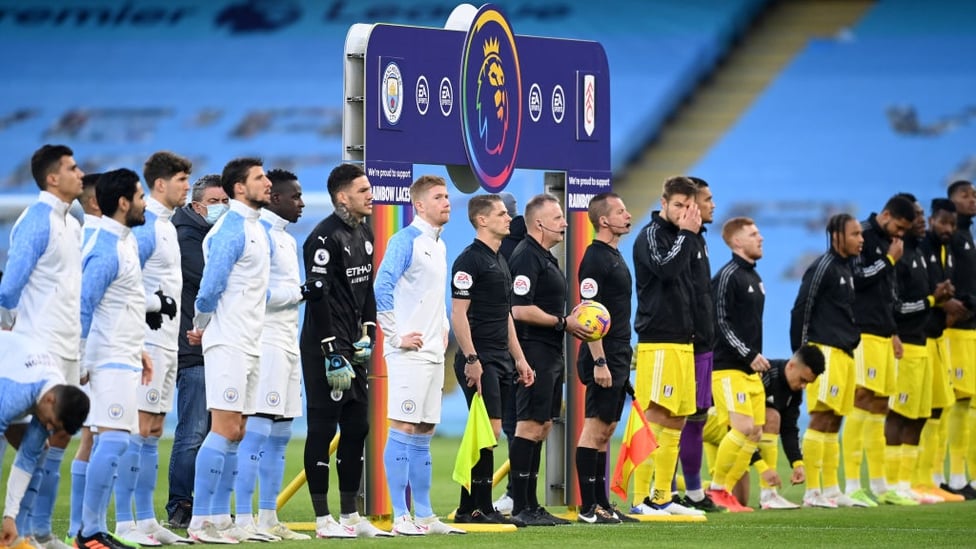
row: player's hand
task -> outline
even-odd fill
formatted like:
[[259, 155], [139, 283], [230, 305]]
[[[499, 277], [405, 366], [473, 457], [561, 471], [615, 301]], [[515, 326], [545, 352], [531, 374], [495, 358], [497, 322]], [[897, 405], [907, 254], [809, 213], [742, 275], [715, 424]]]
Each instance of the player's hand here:
[[761, 474], [761, 477], [772, 487], [778, 487], [782, 486], [782, 482], [780, 477], [777, 471], [773, 468], [770, 468]]
[[149, 385], [152, 380], [153, 374], [153, 365], [152, 360], [149, 354], [145, 351], [143, 351], [141, 360], [142, 364], [142, 385]]
[[566, 324], [565, 331], [569, 333], [578, 339], [586, 340], [594, 334], [594, 329], [581, 324], [575, 316], [571, 314], [565, 317]]
[[966, 319], [969, 314], [969, 312], [961, 301], [955, 298], [951, 298], [943, 304], [943, 309], [946, 314], [946, 323], [949, 328], [958, 322]]
[[477, 394], [482, 394], [481, 379], [483, 373], [483, 369], [480, 360], [476, 360], [474, 363], [466, 363], [464, 367], [464, 374], [467, 387], [476, 387]]
[[904, 355], [904, 350], [902, 342], [897, 334], [892, 337], [892, 342], [893, 352], [896, 359], [902, 359]]
[[16, 317], [16, 313], [12, 310], [4, 307], [0, 307], [0, 329], [6, 331], [10, 331], [15, 323]]
[[197, 346], [201, 345], [202, 341], [203, 330], [198, 329], [194, 328], [186, 332], [188, 343], [193, 346]]
[[684, 210], [677, 221], [677, 225], [679, 229], [688, 230], [696, 233], [700, 230], [702, 223], [700, 212], [700, 210], [695, 202], [691, 202]]
[[7, 547], [12, 546], [12, 542], [18, 537], [18, 532], [16, 527], [14, 518], [5, 516], [2, 522], [2, 529], [0, 529], [0, 545]]
[[751, 363], [750, 366], [753, 371], [761, 373], [767, 371], [770, 367], [770, 363], [761, 353], [756, 355], [756, 356]]
[[326, 374], [327, 380], [331, 388], [335, 390], [344, 391], [351, 388], [352, 380], [357, 377], [350, 362], [342, 355], [337, 352], [326, 357]]
[[954, 293], [954, 288], [948, 279], [937, 284], [933, 292], [933, 296], [937, 305], [945, 303], [949, 299], [953, 297]]
[[177, 312], [177, 304], [174, 298], [166, 295], [161, 290], [157, 290], [155, 294], [159, 299], [161, 306], [159, 311], [160, 315], [164, 315], [168, 316], [170, 320], [174, 319]]
[[805, 466], [799, 465], [793, 469], [791, 477], [791, 483], [795, 485], [798, 484], [804, 483], [806, 479], [805, 472]]
[[423, 346], [422, 334], [419, 332], [410, 332], [400, 338], [399, 347], [402, 349], [414, 351], [419, 351]]
[[519, 375], [518, 380], [523, 383], [523, 386], [530, 387], [535, 382], [535, 371], [523, 360], [516, 360], [516, 369]]
[[904, 241], [900, 238], [894, 237], [888, 249], [887, 253], [896, 263], [902, 257], [904, 250]]
[[610, 388], [612, 385], [612, 377], [608, 366], [604, 365], [602, 366], [594, 365], [593, 370], [593, 374], [594, 382], [599, 386], [603, 388]]
[[373, 347], [373, 342], [368, 333], [368, 327], [375, 327], [375, 322], [364, 322], [362, 325], [362, 337], [357, 341], [353, 343], [354, 351], [352, 359], [352, 362], [356, 364], [365, 364], [370, 360]]
[[321, 279], [314, 279], [310, 280], [307, 280], [300, 288], [303, 301], [308, 302], [314, 302], [320, 300], [324, 294], [325, 282]]

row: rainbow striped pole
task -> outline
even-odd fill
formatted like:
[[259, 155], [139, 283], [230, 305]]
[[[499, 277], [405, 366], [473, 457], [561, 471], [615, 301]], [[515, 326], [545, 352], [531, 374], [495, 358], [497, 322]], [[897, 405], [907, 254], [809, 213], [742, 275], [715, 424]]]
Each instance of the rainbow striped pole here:
[[[566, 484], [566, 506], [577, 507], [581, 504], [575, 461], [575, 450], [583, 425], [585, 410], [585, 387], [579, 380], [576, 366], [580, 342], [574, 337], [568, 336], [566, 368], [566, 438], [565, 442]], [[570, 309], [580, 302], [578, 275], [579, 266], [586, 249], [593, 239], [594, 234], [586, 211], [568, 211], [567, 216], [568, 228], [565, 248], [566, 256], [565, 272], [567, 277], [568, 298]]]
[[[370, 429], [366, 442], [364, 476], [365, 495], [364, 508], [365, 514], [372, 517], [387, 516], [391, 515], [391, 502], [388, 490], [383, 462], [383, 456], [388, 429], [387, 406], [388, 382], [386, 364], [382, 356], [383, 341], [382, 330], [377, 328], [373, 354], [368, 376], [369, 384], [369, 395], [368, 418]], [[374, 235], [373, 269], [375, 274], [382, 259], [390, 239], [394, 233], [410, 224], [414, 215], [411, 206], [388, 204], [373, 204], [373, 214], [370, 219]]]

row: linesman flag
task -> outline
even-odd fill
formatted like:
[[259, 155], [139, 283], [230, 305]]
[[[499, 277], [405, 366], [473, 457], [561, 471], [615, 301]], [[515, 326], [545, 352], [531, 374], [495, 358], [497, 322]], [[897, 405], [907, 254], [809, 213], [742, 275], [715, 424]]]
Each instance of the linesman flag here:
[[481, 449], [495, 447], [497, 443], [486, 408], [480, 393], [475, 393], [470, 406], [468, 418], [459, 448], [453, 473], [453, 480], [465, 487], [470, 493], [471, 485], [471, 469], [479, 462]]
[[611, 482], [611, 490], [621, 498], [626, 500], [628, 483], [633, 470], [647, 459], [650, 454], [658, 447], [657, 441], [645, 417], [643, 409], [634, 398], [633, 390], [628, 384], [627, 389], [632, 399], [632, 408], [626, 426], [618, 458]]

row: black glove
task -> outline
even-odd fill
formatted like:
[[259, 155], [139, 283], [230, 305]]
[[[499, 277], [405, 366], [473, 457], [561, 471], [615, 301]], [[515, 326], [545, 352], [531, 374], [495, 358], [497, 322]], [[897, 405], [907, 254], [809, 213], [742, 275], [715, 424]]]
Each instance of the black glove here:
[[162, 325], [163, 320], [161, 312], [147, 312], [145, 315], [147, 325], [153, 330], [155, 331], [160, 329]]
[[177, 312], [177, 304], [174, 298], [166, 295], [160, 289], [154, 293], [159, 299], [161, 304], [160, 311], [159, 310], [160, 315], [164, 315], [168, 316], [170, 320], [174, 319]]
[[320, 279], [307, 280], [300, 288], [303, 300], [307, 302], [319, 301], [324, 295], [325, 285], [324, 281]]

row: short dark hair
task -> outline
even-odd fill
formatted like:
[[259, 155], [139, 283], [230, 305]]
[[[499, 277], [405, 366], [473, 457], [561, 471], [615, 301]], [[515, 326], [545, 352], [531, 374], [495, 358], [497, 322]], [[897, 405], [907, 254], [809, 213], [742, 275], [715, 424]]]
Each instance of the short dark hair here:
[[965, 180], [956, 180], [948, 186], [947, 191], [947, 198], [951, 198], [958, 190], [964, 187], [972, 187], [973, 185], [971, 181]]
[[909, 222], [915, 221], [915, 209], [914, 205], [915, 201], [900, 195], [894, 195], [885, 204], [883, 211], [888, 211], [891, 216], [896, 219], [902, 219]]
[[257, 166], [263, 166], [263, 162], [260, 158], [252, 157], [242, 157], [231, 160], [227, 163], [224, 168], [221, 175], [221, 185], [230, 200], [234, 198], [234, 185], [238, 182], [246, 182], [248, 173], [251, 168]]
[[696, 184], [695, 185], [699, 188], [705, 187], [705, 188], [709, 187], [709, 184], [703, 179], [698, 177], [692, 176], [688, 176], [688, 180], [689, 179]]
[[800, 347], [793, 356], [801, 363], [809, 368], [817, 377], [825, 372], [825, 358], [823, 352], [817, 346], [808, 344]]
[[946, 198], [933, 198], [930, 207], [930, 212], [933, 217], [936, 213], [942, 211], [951, 213], [955, 213], [957, 210], [954, 202]]
[[63, 384], [52, 388], [56, 400], [54, 413], [68, 434], [73, 435], [78, 432], [87, 418], [90, 410], [90, 399], [79, 387]]
[[192, 169], [192, 164], [188, 159], [168, 151], [159, 151], [150, 156], [144, 164], [143, 171], [143, 176], [146, 183], [150, 190], [153, 189], [155, 180], [160, 178], [167, 179], [172, 177], [181, 172], [185, 172], [188, 176]]
[[675, 176], [669, 178], [664, 182], [662, 195], [665, 200], [669, 200], [672, 196], [677, 194], [684, 195], [694, 198], [697, 194], [697, 184], [691, 179], [684, 176]]
[[217, 174], [207, 174], [198, 179], [191, 187], [191, 200], [195, 202], [199, 202], [202, 200], [204, 192], [207, 188], [218, 187], [222, 187], [221, 175]]
[[335, 204], [337, 194], [345, 189], [351, 184], [353, 180], [365, 175], [363, 168], [358, 164], [348, 163], [344, 163], [337, 166], [331, 171], [327, 181], [327, 189], [330, 195], [331, 201]]
[[504, 203], [498, 194], [480, 194], [472, 197], [468, 203], [468, 218], [473, 227], [477, 228], [476, 217], [482, 215], [487, 215], [494, 207], [495, 203]]
[[57, 171], [62, 157], [67, 156], [73, 156], [73, 150], [65, 145], [55, 145], [45, 144], [34, 152], [31, 159], [31, 173], [36, 183], [41, 190], [46, 190], [47, 185], [46, 178], [50, 173]]
[[83, 190], [87, 190], [94, 187], [102, 174], [100, 173], [86, 173], [82, 178], [82, 184]]
[[282, 187], [287, 184], [298, 180], [297, 175], [287, 170], [275, 168], [267, 172], [266, 175], [272, 184], [272, 192], [279, 193], [282, 191]]
[[918, 202], [917, 197], [913, 194], [909, 192], [900, 192], [893, 196], [903, 198], [910, 201], [910, 202], [914, 203]]
[[610, 211], [609, 200], [612, 198], [620, 198], [619, 195], [613, 192], [604, 192], [596, 195], [591, 199], [588, 205], [587, 215], [590, 222], [594, 229], [598, 229], [599, 218], [603, 216], [609, 215]]
[[139, 185], [139, 176], [132, 170], [123, 168], [103, 173], [96, 183], [96, 200], [103, 215], [110, 217], [114, 215], [118, 209], [119, 199], [124, 197], [132, 201]]

